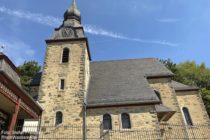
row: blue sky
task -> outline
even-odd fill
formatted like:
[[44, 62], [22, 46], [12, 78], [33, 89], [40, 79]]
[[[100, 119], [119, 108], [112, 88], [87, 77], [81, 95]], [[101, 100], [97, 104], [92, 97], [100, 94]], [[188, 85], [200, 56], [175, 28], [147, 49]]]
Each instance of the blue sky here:
[[[81, 12], [82, 18], [82, 23], [85, 27], [86, 35], [89, 39], [89, 43], [93, 60], [105, 60], [122, 59], [145, 58], [152, 57], [164, 59], [170, 58], [173, 61], [177, 63], [189, 60], [194, 60], [198, 63], [204, 62], [210, 67], [210, 0], [122, 0], [77, 0], [77, 5]], [[17, 65], [21, 64], [26, 60], [37, 60], [42, 66], [46, 47], [45, 39], [47, 39], [52, 35], [54, 28], [59, 26], [63, 18], [63, 14], [71, 3], [71, 0], [17, 0], [0, 0], [0, 44], [6, 45], [6, 49], [4, 51], [12, 60]]]

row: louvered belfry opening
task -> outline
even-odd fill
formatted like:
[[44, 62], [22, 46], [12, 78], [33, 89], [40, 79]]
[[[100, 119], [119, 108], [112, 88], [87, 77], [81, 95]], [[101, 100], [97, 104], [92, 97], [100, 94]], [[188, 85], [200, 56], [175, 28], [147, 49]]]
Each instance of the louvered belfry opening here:
[[62, 63], [67, 63], [69, 60], [69, 49], [68, 48], [64, 48], [63, 50]]

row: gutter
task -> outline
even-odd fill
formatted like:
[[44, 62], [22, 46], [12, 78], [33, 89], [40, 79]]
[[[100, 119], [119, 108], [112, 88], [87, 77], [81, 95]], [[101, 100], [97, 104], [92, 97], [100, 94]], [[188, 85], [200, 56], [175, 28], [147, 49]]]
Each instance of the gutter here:
[[160, 101], [149, 101], [145, 102], [133, 102], [123, 103], [119, 103], [115, 104], [117, 103], [113, 104], [115, 103], [107, 104], [90, 104], [86, 105], [86, 106], [87, 109], [92, 108], [100, 108], [113, 107], [117, 107], [132, 106], [138, 106], [151, 105], [160, 104]]
[[145, 75], [146, 80], [147, 79], [151, 79], [162, 78], [173, 78], [174, 76], [174, 74], [159, 74], [157, 75]]

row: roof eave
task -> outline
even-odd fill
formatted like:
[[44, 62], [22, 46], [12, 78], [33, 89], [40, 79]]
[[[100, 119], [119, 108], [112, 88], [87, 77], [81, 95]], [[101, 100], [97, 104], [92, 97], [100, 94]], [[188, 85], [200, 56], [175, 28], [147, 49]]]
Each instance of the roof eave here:
[[[14, 82], [13, 82], [11, 78], [6, 75], [4, 71], [0, 71], [0, 75], [1, 74], [6, 78], [8, 79], [11, 84], [8, 85], [13, 86], [14, 86], [18, 92], [14, 92], [14, 94], [15, 94], [20, 98], [25, 100], [23, 100], [24, 102], [35, 110], [39, 110], [40, 111], [35, 113], [39, 113], [43, 111], [43, 108], [35, 101], [34, 101], [32, 97], [25, 92], [27, 91], [25, 91]], [[26, 101], [28, 100], [31, 104], [30, 105], [27, 101], [27, 103], [24, 101]], [[36, 106], [33, 106], [34, 104]], [[32, 103], [33, 105], [31, 105]]]
[[136, 106], [151, 105], [160, 104], [160, 101], [148, 101], [146, 102], [135, 102], [121, 103], [117, 103], [103, 104], [88, 104], [86, 105], [87, 109], [96, 108], [100, 108], [115, 107], [119, 107], [132, 106]]
[[196, 88], [175, 88], [175, 91], [182, 92], [183, 92], [186, 91], [184, 92], [189, 91], [198, 91], [200, 89], [198, 88], [194, 87]]
[[174, 74], [162, 74], [158, 75], [146, 75], [145, 78], [149, 79], [162, 78], [170, 78], [174, 77]]

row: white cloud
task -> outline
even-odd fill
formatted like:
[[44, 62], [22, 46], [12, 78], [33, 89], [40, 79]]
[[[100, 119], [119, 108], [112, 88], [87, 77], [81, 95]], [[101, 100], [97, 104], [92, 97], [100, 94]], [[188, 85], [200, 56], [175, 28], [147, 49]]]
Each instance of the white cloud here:
[[32, 47], [21, 41], [12, 39], [8, 39], [11, 41], [0, 39], [0, 45], [2, 45], [6, 46], [3, 52], [5, 54], [15, 63], [15, 65], [19, 66], [17, 65], [23, 64], [23, 63], [25, 60], [34, 59], [35, 52], [32, 48]]
[[142, 43], [154, 44], [163, 45], [175, 47], [175, 46], [179, 46], [179, 44], [174, 43], [163, 40], [149, 40], [138, 38], [133, 38], [122, 35], [121, 34], [110, 31], [105, 30], [97, 27], [95, 26], [89, 25], [85, 25], [84, 28], [85, 28], [85, 32], [95, 35], [99, 35], [103, 36], [112, 37], [112, 38], [125, 40], [134, 41]]
[[20, 18], [25, 19], [41, 24], [53, 27], [58, 26], [62, 21], [61, 19], [50, 16], [46, 16], [42, 14], [38, 13], [33, 13], [26, 11], [16, 10], [12, 10], [2, 6], [0, 6], [0, 12], [6, 14]]
[[[53, 27], [55, 27], [61, 24], [62, 19], [57, 18], [52, 16], [46, 16], [42, 14], [38, 13], [33, 13], [26, 11], [16, 10], [12, 10], [5, 7], [0, 7], [0, 12], [13, 16], [20, 18], [25, 19], [41, 24]], [[177, 46], [180, 44], [172, 43], [167, 41], [161, 40], [147, 40], [139, 38], [133, 38], [126, 36], [122, 35], [119, 33], [117, 33], [100, 28], [97, 27], [92, 25], [85, 25], [85, 32], [94, 35], [98, 35], [110, 37], [112, 38], [125, 40], [134, 41], [142, 43], [155, 44], [160, 45], [173, 46]], [[173, 22], [177, 21], [177, 19], [158, 19], [159, 22]]]
[[119, 39], [126, 39], [126, 37], [118, 33], [116, 33], [109, 31], [103, 29], [92, 25], [84, 25], [84, 29], [86, 33], [89, 33], [95, 35], [100, 35], [114, 38]]
[[180, 19], [176, 18], [159, 18], [161, 19], [156, 19], [156, 21], [164, 23], [172, 23], [180, 21]]

